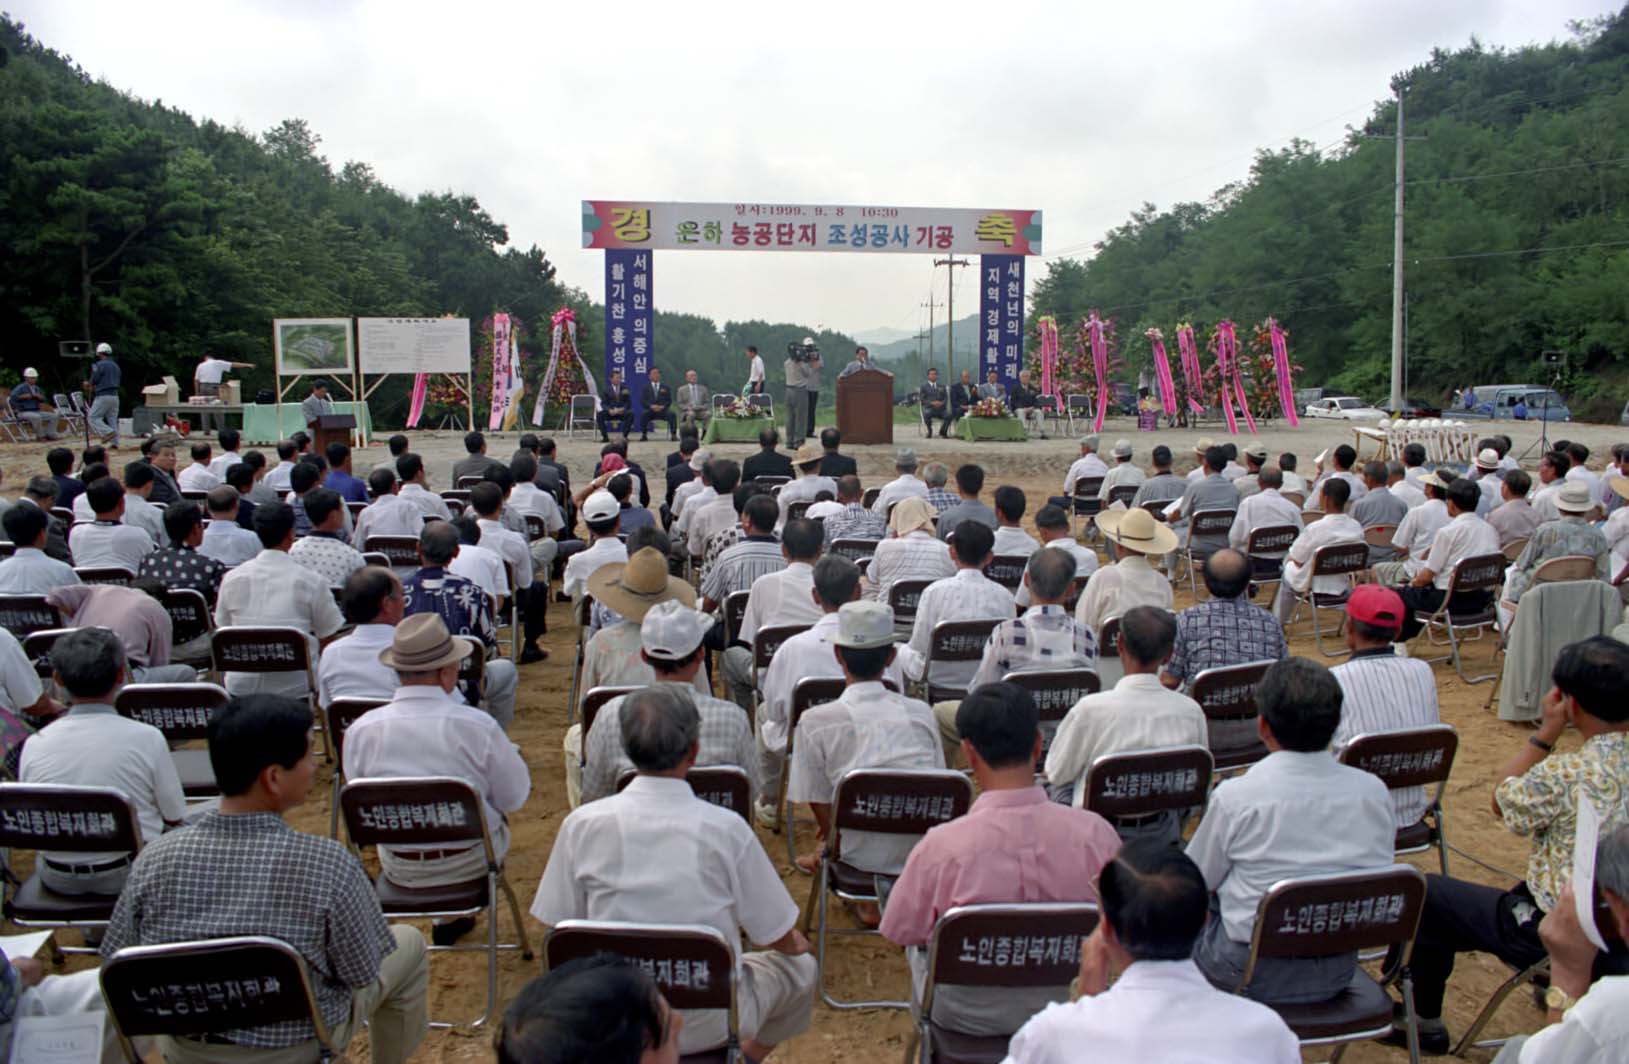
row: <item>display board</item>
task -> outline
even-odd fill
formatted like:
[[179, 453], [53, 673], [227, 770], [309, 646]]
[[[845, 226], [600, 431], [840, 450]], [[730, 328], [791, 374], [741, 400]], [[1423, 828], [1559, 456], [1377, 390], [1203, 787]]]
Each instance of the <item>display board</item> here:
[[468, 374], [471, 370], [471, 336], [469, 318], [359, 318], [358, 323], [360, 370], [363, 374], [430, 373]]
[[275, 366], [277, 377], [304, 376], [349, 377], [355, 366], [351, 318], [328, 318], [324, 319], [274, 319], [274, 346]]

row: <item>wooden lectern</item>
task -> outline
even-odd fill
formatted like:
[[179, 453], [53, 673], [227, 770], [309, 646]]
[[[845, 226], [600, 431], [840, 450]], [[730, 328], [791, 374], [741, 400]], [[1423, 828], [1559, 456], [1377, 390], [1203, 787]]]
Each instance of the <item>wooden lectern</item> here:
[[325, 414], [308, 423], [307, 427], [312, 436], [312, 449], [315, 453], [323, 454], [330, 443], [336, 442], [349, 445], [352, 433], [358, 425], [354, 416], [349, 414]]
[[893, 440], [893, 375], [879, 370], [866, 369], [838, 378], [836, 407], [837, 425], [845, 444], [891, 444]]

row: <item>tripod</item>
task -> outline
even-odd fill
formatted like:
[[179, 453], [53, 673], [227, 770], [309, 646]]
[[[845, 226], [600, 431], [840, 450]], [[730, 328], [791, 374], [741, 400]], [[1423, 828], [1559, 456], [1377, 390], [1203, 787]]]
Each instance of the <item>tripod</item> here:
[[1548, 426], [1548, 420], [1547, 416], [1549, 395], [1557, 392], [1562, 379], [1563, 372], [1559, 365], [1553, 372], [1550, 384], [1542, 399], [1541, 408], [1541, 435], [1536, 441], [1523, 451], [1517, 460], [1524, 459], [1536, 448], [1541, 459], [1550, 449], [1547, 432]]

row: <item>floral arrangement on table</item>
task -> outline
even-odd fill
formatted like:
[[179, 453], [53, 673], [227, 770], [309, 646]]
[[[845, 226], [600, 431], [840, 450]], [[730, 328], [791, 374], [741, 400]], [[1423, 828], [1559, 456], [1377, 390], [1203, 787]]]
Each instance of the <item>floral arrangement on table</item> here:
[[719, 406], [714, 412], [715, 417], [743, 420], [754, 419], [764, 416], [761, 409], [750, 404], [744, 396], [734, 396], [728, 405]]
[[1000, 418], [1008, 416], [1008, 411], [1004, 401], [994, 397], [985, 397], [967, 409], [967, 416], [978, 418]]

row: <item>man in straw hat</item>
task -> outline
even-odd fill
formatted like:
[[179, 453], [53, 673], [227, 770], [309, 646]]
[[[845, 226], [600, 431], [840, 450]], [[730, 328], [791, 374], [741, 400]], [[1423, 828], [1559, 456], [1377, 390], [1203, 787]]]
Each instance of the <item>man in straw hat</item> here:
[[1242, 500], [1260, 491], [1259, 476], [1267, 461], [1268, 451], [1264, 443], [1257, 441], [1248, 444], [1242, 451], [1246, 465], [1244, 474], [1234, 479], [1234, 485]]
[[811, 442], [804, 442], [796, 451], [792, 460], [798, 472], [798, 477], [782, 487], [778, 496], [780, 515], [780, 522], [784, 522], [793, 502], [806, 501], [812, 503], [820, 492], [828, 492], [835, 498], [838, 486], [832, 477], [821, 475], [819, 471], [825, 453], [819, 445]]
[[953, 575], [955, 568], [949, 549], [934, 534], [936, 519], [934, 507], [924, 498], [907, 497], [895, 505], [889, 518], [888, 535], [878, 544], [864, 578], [865, 598], [886, 602], [893, 583], [902, 580], [936, 580]]
[[[416, 614], [397, 624], [390, 645], [378, 653], [378, 661], [395, 671], [399, 684], [391, 701], [362, 715], [345, 733], [344, 766], [346, 779], [446, 776], [469, 782], [485, 803], [486, 824], [496, 859], [502, 864], [511, 837], [505, 814], [519, 810], [529, 796], [531, 781], [525, 760], [492, 715], [470, 706], [455, 694], [463, 661], [476, 650], [473, 640], [453, 637], [437, 614]], [[460, 884], [487, 874], [486, 849], [477, 843], [446, 849], [435, 847], [378, 847], [382, 871], [392, 882], [408, 889]], [[435, 924], [431, 933], [435, 945], [449, 945], [476, 927], [475, 917], [466, 916]]]
[[[822, 845], [831, 837], [831, 804], [842, 776], [856, 769], [917, 769], [945, 767], [934, 711], [925, 703], [889, 690], [880, 682], [896, 655], [893, 611], [883, 603], [850, 602], [839, 608], [837, 628], [828, 638], [848, 686], [842, 696], [835, 701], [810, 709], [801, 717], [789, 774], [787, 800], [810, 803]], [[897, 876], [917, 839], [913, 837], [857, 831], [844, 834], [841, 856], [846, 863], [866, 872]], [[873, 905], [870, 912], [861, 911], [861, 920], [874, 927], [879, 917]], [[817, 859], [813, 854], [798, 858], [799, 867], [812, 871]]]
[[1608, 580], [1613, 577], [1610, 546], [1602, 530], [1588, 520], [1588, 514], [1596, 507], [1587, 486], [1579, 482], [1570, 482], [1563, 487], [1554, 500], [1561, 518], [1538, 525], [1517, 560], [1508, 568], [1500, 606], [1501, 619], [1507, 625], [1513, 616], [1515, 606], [1531, 584], [1538, 567], [1547, 560], [1567, 556], [1580, 556], [1594, 558], [1597, 579]]
[[1324, 547], [1364, 542], [1364, 528], [1346, 512], [1350, 494], [1350, 483], [1342, 477], [1332, 475], [1322, 482], [1319, 498], [1324, 517], [1303, 528], [1286, 554], [1274, 610], [1280, 620], [1288, 625], [1296, 604], [1295, 593], [1306, 593], [1310, 587], [1315, 593], [1338, 594], [1350, 587], [1349, 578], [1342, 576], [1313, 577], [1312, 568], [1315, 553]]
[[[671, 689], [676, 697], [691, 701], [701, 718], [696, 766], [723, 765], [738, 766], [747, 772], [754, 796], [760, 792], [755, 744], [750, 719], [738, 705], [698, 692], [693, 684], [705, 661], [704, 637], [713, 624], [710, 617], [674, 599], [649, 607], [640, 626], [641, 658], [654, 670], [656, 688]], [[568, 788], [580, 792], [579, 802], [591, 802], [615, 793], [620, 776], [637, 768], [625, 750], [619, 715], [625, 696], [604, 704], [584, 740], [580, 787]], [[568, 776], [575, 770], [568, 764]]]
[[1104, 510], [1094, 517], [1094, 521], [1105, 538], [1113, 545], [1119, 560], [1094, 572], [1081, 595], [1076, 611], [1076, 621], [1096, 633], [1109, 618], [1119, 616], [1135, 606], [1146, 605], [1170, 609], [1173, 601], [1170, 582], [1149, 564], [1148, 556], [1162, 556], [1174, 550], [1177, 544], [1176, 534], [1142, 508], [1125, 510]]

